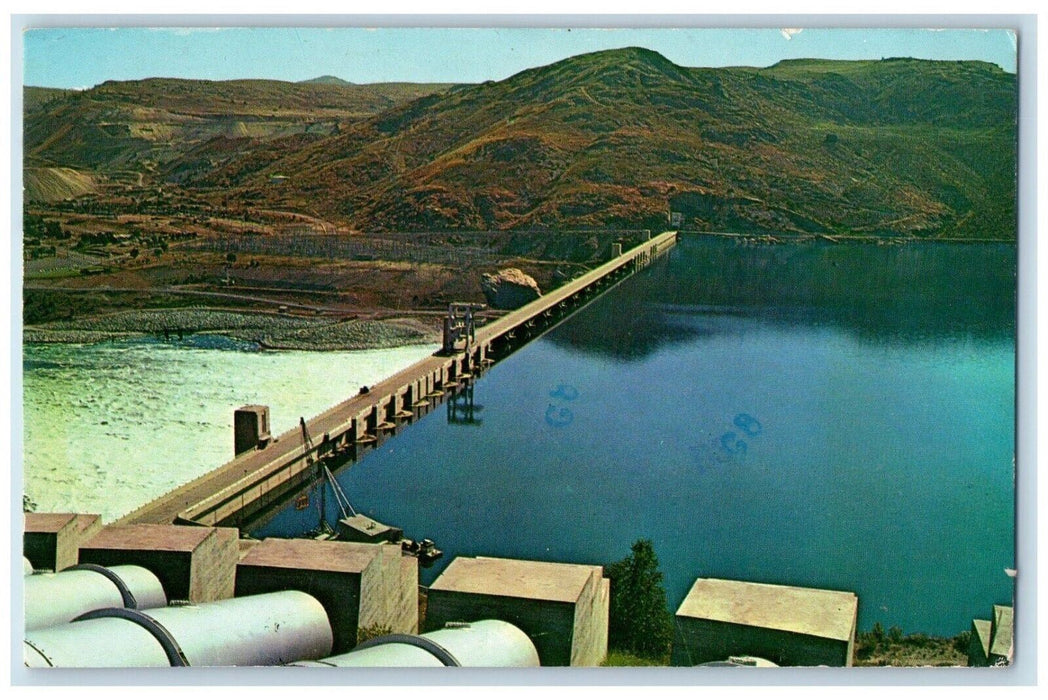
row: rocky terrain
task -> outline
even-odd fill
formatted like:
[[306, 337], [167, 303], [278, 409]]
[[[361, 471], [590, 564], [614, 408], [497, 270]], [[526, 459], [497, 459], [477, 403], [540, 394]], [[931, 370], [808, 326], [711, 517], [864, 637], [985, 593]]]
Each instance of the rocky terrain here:
[[120, 312], [68, 321], [49, 322], [26, 328], [23, 342], [44, 342], [89, 343], [146, 335], [167, 340], [182, 339], [194, 334], [216, 334], [253, 343], [268, 349], [321, 350], [347, 350], [392, 347], [439, 342], [439, 336], [434, 323], [408, 318], [383, 320], [355, 319], [348, 320], [309, 318], [269, 313], [247, 313], [205, 308], [186, 308]]
[[[213, 81], [156, 78], [134, 81], [109, 81], [85, 91], [60, 91], [27, 86], [24, 92], [25, 167], [37, 168], [64, 167], [85, 171], [125, 185], [174, 182], [209, 171], [232, 159], [246, 158], [257, 145], [275, 140], [285, 147], [338, 133], [343, 126], [436, 91], [448, 89], [449, 85], [398, 83], [359, 85], [344, 82], [308, 81], [297, 83], [268, 80]], [[30, 200], [46, 199], [49, 193], [30, 188], [27, 194]]]
[[135, 308], [173, 308], [199, 304], [271, 312], [283, 306], [344, 321], [437, 313], [451, 301], [483, 302], [482, 275], [518, 268], [546, 291], [608, 258], [612, 245], [647, 230], [679, 229], [736, 233], [757, 241], [784, 236], [868, 236], [887, 242], [923, 239], [1013, 241], [1016, 236], [1016, 76], [986, 63], [891, 59], [876, 61], [792, 60], [766, 68], [692, 68], [675, 65], [654, 50], [631, 48], [581, 55], [482, 85], [353, 85], [328, 76], [300, 83], [260, 80], [213, 82], [163, 78], [102, 84], [85, 91], [25, 87], [24, 321], [30, 326]]
[[259, 205], [312, 215], [353, 230], [395, 230], [617, 227], [658, 228], [677, 210], [684, 228], [752, 233], [791, 232], [904, 234], [932, 237], [1015, 238], [1016, 78], [989, 63], [892, 59], [877, 61], [791, 60], [766, 68], [687, 68], [672, 63], [653, 50], [632, 48], [581, 55], [482, 85], [355, 86], [329, 80], [294, 83], [261, 80], [218, 82], [161, 79], [103, 84], [91, 90], [35, 99], [26, 116], [26, 166], [72, 168], [128, 182], [130, 175], [162, 188], [183, 188], [210, 207], [240, 210]]
[[516, 309], [540, 297], [542, 293], [534, 278], [516, 268], [508, 268], [494, 273], [487, 273], [483, 275], [481, 286], [488, 304], [497, 309]]

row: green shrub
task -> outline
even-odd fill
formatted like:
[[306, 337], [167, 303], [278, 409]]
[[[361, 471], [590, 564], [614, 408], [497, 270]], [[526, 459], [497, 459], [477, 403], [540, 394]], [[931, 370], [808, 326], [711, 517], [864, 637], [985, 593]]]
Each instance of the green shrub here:
[[601, 666], [608, 667], [633, 667], [656, 666], [664, 665], [663, 661], [635, 655], [628, 652], [613, 650], [609, 650], [606, 659], [602, 662]]
[[666, 596], [656, 555], [651, 540], [639, 540], [631, 546], [632, 554], [624, 559], [608, 566], [606, 570], [610, 583], [609, 624], [609, 647], [619, 651], [663, 662], [667, 661], [672, 637], [672, 616], [667, 608]]
[[358, 628], [357, 637], [357, 645], [366, 641], [391, 634], [393, 630], [387, 625], [383, 625], [376, 624]]
[[937, 645], [935, 640], [923, 633], [914, 633], [906, 636], [905, 641], [911, 645], [920, 648], [926, 648]]

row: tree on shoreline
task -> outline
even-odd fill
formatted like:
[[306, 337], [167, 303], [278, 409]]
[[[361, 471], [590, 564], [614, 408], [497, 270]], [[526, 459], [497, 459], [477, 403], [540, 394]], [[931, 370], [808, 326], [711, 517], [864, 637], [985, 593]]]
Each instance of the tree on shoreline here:
[[659, 569], [658, 561], [651, 539], [635, 541], [631, 548], [631, 555], [605, 568], [610, 582], [609, 623], [609, 647], [636, 655], [661, 661], [667, 661], [672, 637], [672, 616], [668, 610], [665, 591], [662, 583], [663, 575]]

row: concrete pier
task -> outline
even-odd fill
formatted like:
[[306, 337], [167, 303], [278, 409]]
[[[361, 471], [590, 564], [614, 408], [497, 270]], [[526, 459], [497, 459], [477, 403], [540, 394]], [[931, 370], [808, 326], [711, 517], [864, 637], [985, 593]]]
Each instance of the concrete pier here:
[[321, 462], [333, 469], [355, 460], [401, 428], [426, 413], [493, 364], [552, 327], [610, 287], [648, 265], [676, 244], [676, 231], [668, 231], [652, 238], [530, 303], [476, 330], [475, 338], [465, 349], [449, 354], [439, 353], [424, 359], [306, 422], [310, 445], [298, 427], [237, 455], [232, 461], [152, 501], [118, 520], [116, 524], [151, 523], [244, 526], [258, 515], [281, 504], [286, 497], [318, 477]]
[[108, 526], [90, 540], [80, 545], [78, 555], [79, 563], [97, 564], [102, 566], [131, 565], [140, 566], [156, 574], [169, 598], [199, 603], [231, 598], [234, 592], [235, 570], [239, 558], [238, 533], [235, 529], [168, 526], [138, 524], [125, 526]]
[[610, 582], [604, 578], [602, 566], [532, 561], [485, 557], [457, 557], [428, 590], [426, 629], [441, 630], [448, 622], [469, 622], [487, 619], [503, 620], [516, 626], [531, 638], [543, 666], [600, 666], [607, 654], [610, 595]]
[[418, 632], [418, 559], [402, 556], [400, 545], [377, 545], [297, 539], [266, 539], [247, 552], [236, 567], [236, 597], [288, 590], [302, 591], [315, 597], [325, 609], [333, 631], [333, 653], [343, 653], [356, 646], [360, 634], [382, 629], [387, 633], [414, 634]]
[[708, 578], [699, 578], [676, 612], [671, 666], [690, 666], [723, 660], [735, 656], [752, 656], [768, 660], [780, 666], [852, 666], [858, 603], [857, 595], [850, 592]]
[[98, 534], [102, 529], [101, 517], [95, 514], [51, 513], [24, 513], [23, 553], [36, 570], [60, 571], [78, 563], [78, 550], [83, 543]]

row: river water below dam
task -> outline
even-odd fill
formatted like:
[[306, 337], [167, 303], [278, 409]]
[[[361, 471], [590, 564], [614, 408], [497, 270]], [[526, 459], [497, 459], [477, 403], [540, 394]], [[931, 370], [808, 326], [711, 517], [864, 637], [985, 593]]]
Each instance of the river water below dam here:
[[[622, 559], [635, 539], [650, 538], [660, 559], [670, 607], [675, 610], [696, 577], [718, 577], [855, 591], [860, 599], [859, 629], [897, 625], [907, 632], [954, 635], [1013, 595], [1005, 568], [1014, 567], [1015, 245], [885, 245], [819, 243], [745, 247], [730, 239], [685, 236], [668, 256], [610, 291], [542, 337], [495, 365], [471, 387], [336, 475], [356, 510], [437, 543], [446, 556], [421, 574], [427, 584], [457, 555], [482, 555], [603, 564]], [[62, 405], [53, 395], [65, 375], [51, 367], [50, 353], [67, 353], [68, 373], [77, 374], [78, 363], [130, 365], [172, 389], [128, 397], [128, 385], [97, 382], [78, 419], [94, 425], [123, 411], [150, 417], [157, 403], [185, 402], [186, 421], [209, 410], [221, 417], [221, 446], [210, 445], [217, 466], [231, 451], [231, 412], [239, 403], [278, 403], [275, 396], [295, 392], [295, 382], [265, 384], [256, 396], [228, 395], [220, 371], [209, 369], [210, 395], [188, 395], [181, 385], [201, 372], [200, 361], [242, 378], [240, 367], [277, 355], [290, 367], [316, 362], [315, 353], [272, 353], [138, 344], [111, 358], [95, 357], [115, 344], [59, 349], [32, 346], [26, 350], [26, 474], [31, 496], [50, 505], [39, 491], [41, 462], [81, 459], [55, 445], [48, 427], [61, 417]], [[184, 458], [146, 417], [117, 443], [158, 445], [130, 469], [123, 453], [95, 461], [102, 489], [136, 481]], [[290, 505], [252, 533], [258, 536], [300, 534], [318, 526], [316, 488], [305, 510]], [[273, 410], [291, 428], [303, 408]], [[194, 362], [172, 361], [173, 356], [203, 352]], [[336, 392], [329, 404], [354, 393]]]
[[307, 419], [432, 352], [434, 345], [351, 352], [259, 352], [256, 345], [209, 335], [196, 335], [179, 342], [142, 338], [85, 345], [47, 344], [26, 345], [23, 356], [23, 450], [25, 491], [41, 511], [100, 513], [107, 523], [182, 484], [233, 459], [233, 410], [244, 404], [269, 404], [274, 436], [297, 426], [300, 416]]

